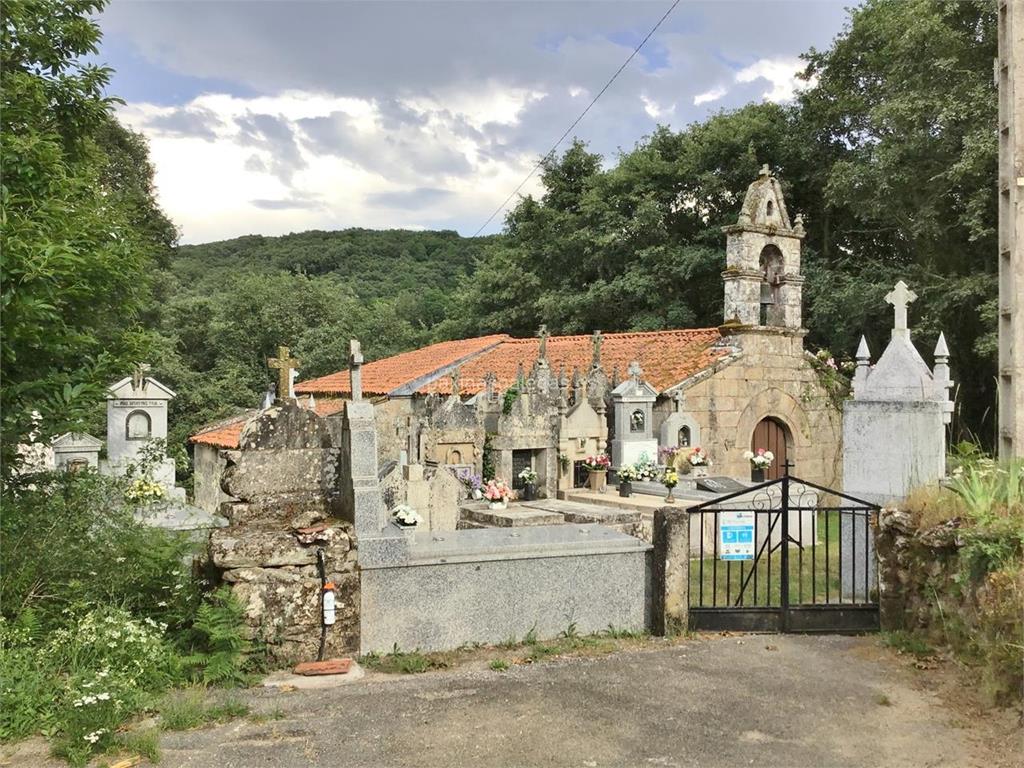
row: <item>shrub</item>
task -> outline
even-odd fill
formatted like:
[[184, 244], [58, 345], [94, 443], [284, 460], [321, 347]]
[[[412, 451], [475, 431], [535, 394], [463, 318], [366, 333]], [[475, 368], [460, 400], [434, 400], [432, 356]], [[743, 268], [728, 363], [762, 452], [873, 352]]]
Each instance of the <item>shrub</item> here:
[[247, 682], [246, 666], [251, 645], [243, 634], [244, 618], [244, 609], [228, 586], [223, 586], [210, 594], [200, 606], [191, 629], [192, 640], [191, 651], [186, 660], [192, 669], [194, 678], [208, 684], [224, 684], [241, 685]]

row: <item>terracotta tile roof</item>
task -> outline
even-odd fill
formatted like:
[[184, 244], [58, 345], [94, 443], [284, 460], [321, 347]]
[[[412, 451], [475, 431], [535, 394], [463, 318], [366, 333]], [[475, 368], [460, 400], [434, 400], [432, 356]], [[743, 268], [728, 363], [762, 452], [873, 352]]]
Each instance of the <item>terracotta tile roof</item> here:
[[[708, 367], [731, 352], [730, 348], [712, 346], [722, 337], [716, 328], [648, 332], [603, 334], [601, 353], [602, 369], [610, 376], [616, 367], [622, 380], [626, 378], [629, 364], [635, 359], [641, 364], [644, 379], [660, 391], [672, 386]], [[539, 353], [539, 338], [507, 340], [498, 347], [475, 357], [460, 368], [460, 393], [474, 394], [485, 389], [484, 378], [489, 371], [497, 376], [496, 386], [500, 392], [515, 383], [520, 361], [527, 376]], [[553, 376], [557, 376], [560, 365], [564, 363], [566, 376], [571, 377], [574, 366], [583, 375], [590, 369], [593, 349], [591, 335], [548, 337], [547, 354]], [[418, 391], [451, 394], [450, 376], [443, 376], [421, 387]]]
[[[443, 342], [362, 365], [362, 384], [364, 395], [385, 395], [458, 362], [511, 339], [508, 335], [502, 334], [462, 340]], [[322, 377], [297, 383], [295, 387], [296, 394], [325, 394], [350, 395], [349, 371], [344, 370]]]
[[[230, 419], [221, 421], [204, 428], [190, 437], [189, 442], [193, 444], [202, 444], [227, 449], [237, 449], [239, 442], [239, 436], [247, 421], [257, 413], [253, 410]], [[346, 401], [338, 398], [330, 398], [318, 399], [314, 398], [314, 411], [321, 416], [328, 416], [339, 412], [344, 409]]]

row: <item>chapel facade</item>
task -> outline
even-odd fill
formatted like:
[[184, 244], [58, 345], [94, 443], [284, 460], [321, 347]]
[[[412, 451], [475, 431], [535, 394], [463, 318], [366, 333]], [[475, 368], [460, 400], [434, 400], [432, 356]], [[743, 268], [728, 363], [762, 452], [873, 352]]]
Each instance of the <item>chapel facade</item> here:
[[[585, 483], [584, 458], [607, 451], [615, 468], [645, 457], [657, 461], [659, 449], [702, 446], [709, 455], [712, 474], [750, 479], [750, 466], [743, 452], [764, 448], [777, 456], [767, 478], [780, 477], [788, 460], [798, 476], [830, 487], [840, 485], [841, 415], [835, 389], [826, 386], [820, 364], [805, 348], [802, 322], [801, 217], [790, 220], [780, 184], [766, 166], [749, 187], [736, 223], [725, 228], [724, 317], [720, 327], [551, 337], [543, 326], [533, 339], [501, 334], [441, 343], [366, 364], [354, 352], [349, 369], [294, 385], [297, 401], [322, 411], [338, 412], [355, 392], [374, 403], [380, 467], [440, 466], [492, 474], [517, 486], [519, 473], [528, 466], [537, 472], [540, 495], [558, 497]], [[220, 500], [218, 451], [235, 448], [246, 417], [208, 427], [194, 436], [197, 505], [206, 506]]]

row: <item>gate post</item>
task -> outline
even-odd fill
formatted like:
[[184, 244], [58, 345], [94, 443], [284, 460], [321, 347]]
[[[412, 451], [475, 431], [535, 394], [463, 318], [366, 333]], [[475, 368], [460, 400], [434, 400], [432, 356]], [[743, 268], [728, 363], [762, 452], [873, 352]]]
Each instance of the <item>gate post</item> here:
[[784, 473], [782, 479], [781, 520], [780, 543], [781, 547], [780, 574], [780, 608], [781, 612], [780, 621], [782, 632], [789, 632], [789, 520], [790, 498], [790, 478], [789, 471], [792, 465], [788, 458], [784, 465]]
[[655, 510], [653, 530], [652, 573], [652, 633], [661, 636], [673, 636], [688, 631], [688, 597], [690, 553], [689, 549], [690, 517], [688, 510], [671, 507], [663, 507]]

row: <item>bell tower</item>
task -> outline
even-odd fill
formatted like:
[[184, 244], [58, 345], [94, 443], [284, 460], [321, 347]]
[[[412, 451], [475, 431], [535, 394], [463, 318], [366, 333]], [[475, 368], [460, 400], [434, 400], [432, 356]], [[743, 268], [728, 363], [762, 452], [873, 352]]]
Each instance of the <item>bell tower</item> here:
[[790, 221], [780, 185], [766, 164], [762, 168], [757, 179], [748, 188], [737, 223], [723, 228], [727, 237], [726, 268], [723, 273], [724, 289], [724, 320], [727, 325], [770, 327], [799, 331], [802, 327], [802, 286], [804, 279], [800, 273], [801, 242], [805, 234], [801, 216], [797, 214], [794, 225]]

